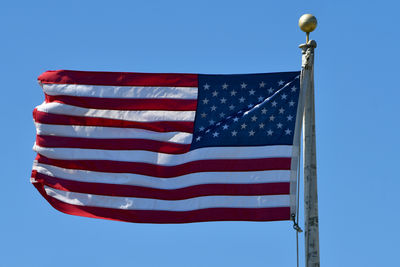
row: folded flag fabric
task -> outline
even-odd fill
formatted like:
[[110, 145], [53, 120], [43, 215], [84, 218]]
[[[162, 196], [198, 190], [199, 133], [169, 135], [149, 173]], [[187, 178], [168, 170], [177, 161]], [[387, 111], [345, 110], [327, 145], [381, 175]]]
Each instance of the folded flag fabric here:
[[33, 110], [37, 134], [34, 150], [38, 153], [33, 165], [31, 182], [54, 208], [65, 213], [90, 217], [142, 223], [181, 223], [211, 221], [263, 221], [288, 220], [296, 211], [296, 179], [298, 168], [300, 127], [304, 107], [299, 82], [300, 72], [228, 75], [127, 73], [113, 72], [92, 72], [59, 70], [45, 72], [37, 78], [45, 94], [45, 101]]

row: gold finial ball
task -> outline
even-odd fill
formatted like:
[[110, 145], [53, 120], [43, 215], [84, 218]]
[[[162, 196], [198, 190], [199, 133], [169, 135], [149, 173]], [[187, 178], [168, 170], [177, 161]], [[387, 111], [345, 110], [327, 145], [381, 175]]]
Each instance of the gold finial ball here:
[[314, 31], [317, 26], [317, 21], [316, 17], [310, 14], [305, 14], [301, 16], [299, 20], [299, 26], [301, 30], [307, 33]]

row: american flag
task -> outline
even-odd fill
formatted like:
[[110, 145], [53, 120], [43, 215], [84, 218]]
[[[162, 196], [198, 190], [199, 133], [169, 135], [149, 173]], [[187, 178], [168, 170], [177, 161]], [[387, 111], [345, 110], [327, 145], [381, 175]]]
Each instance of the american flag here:
[[298, 166], [300, 126], [303, 109], [299, 83], [299, 72], [227, 75], [175, 74], [92, 72], [58, 70], [45, 72], [37, 78], [45, 94], [45, 101], [33, 111], [37, 134], [34, 150], [38, 153], [33, 165], [31, 181], [43, 196], [54, 208], [65, 213], [90, 217], [142, 223], [180, 223], [210, 221], [260, 221], [289, 220], [296, 208], [296, 178]]

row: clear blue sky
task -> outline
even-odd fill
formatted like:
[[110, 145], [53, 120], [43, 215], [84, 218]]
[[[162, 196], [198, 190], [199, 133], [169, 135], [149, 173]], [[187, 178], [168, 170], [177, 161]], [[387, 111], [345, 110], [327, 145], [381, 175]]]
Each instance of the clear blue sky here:
[[[398, 254], [400, 250], [399, 173], [399, 106], [400, 90], [397, 80], [399, 71], [400, 47], [398, 12], [400, 4], [395, 1], [203, 1], [82, 1], [3, 1], [0, 5], [0, 69], [3, 95], [1, 99], [2, 127], [2, 172], [0, 238], [0, 266], [41, 266], [141, 266], [296, 266], [295, 233], [290, 222], [220, 222], [173, 225], [134, 224], [69, 216], [51, 208], [29, 182], [31, 167], [35, 155], [31, 148], [36, 137], [31, 110], [43, 101], [43, 94], [36, 81], [37, 76], [47, 70], [62, 69], [149, 72], [238, 73], [290, 71], [300, 70], [301, 52], [297, 45], [305, 41], [305, 34], [298, 29], [297, 20], [304, 13], [313, 13], [319, 20], [318, 29], [310, 36], [318, 42], [316, 53], [316, 109], [320, 223], [321, 266], [398, 266]], [[304, 243], [301, 237], [301, 262], [303, 258]]]

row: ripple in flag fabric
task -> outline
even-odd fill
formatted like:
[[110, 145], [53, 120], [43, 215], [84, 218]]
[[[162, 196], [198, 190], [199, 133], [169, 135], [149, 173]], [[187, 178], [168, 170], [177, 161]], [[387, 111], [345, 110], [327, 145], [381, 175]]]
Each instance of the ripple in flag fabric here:
[[38, 79], [45, 95], [45, 101], [34, 109], [33, 115], [37, 133], [34, 149], [37, 153], [33, 166], [31, 181], [46, 200], [56, 209], [67, 214], [139, 223], [182, 223], [212, 221], [265, 221], [288, 220], [296, 211], [296, 181], [298, 169], [300, 129], [303, 111], [303, 93], [300, 89], [299, 72], [220, 75], [75, 71], [59, 70], [44, 72]]

